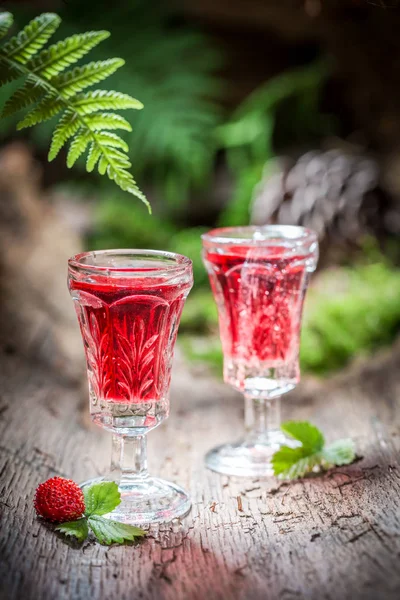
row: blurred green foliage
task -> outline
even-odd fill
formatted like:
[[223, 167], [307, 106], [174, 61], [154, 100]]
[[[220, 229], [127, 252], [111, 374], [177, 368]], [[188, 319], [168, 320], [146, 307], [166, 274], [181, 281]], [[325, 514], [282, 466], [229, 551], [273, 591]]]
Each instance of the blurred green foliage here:
[[215, 375], [221, 377], [223, 366], [223, 357], [220, 340], [217, 336], [200, 337], [196, 337], [184, 333], [179, 335], [179, 341], [184, 352], [188, 360], [206, 364]]
[[126, 248], [142, 248], [167, 249], [171, 238], [176, 233], [176, 228], [171, 222], [156, 215], [150, 215], [140, 206], [134, 203], [129, 199], [117, 194], [113, 195], [108, 194], [104, 196], [100, 193], [100, 200], [96, 203], [95, 214], [95, 221], [93, 225], [93, 230], [88, 237], [87, 246], [93, 249]]
[[216, 332], [218, 319], [217, 308], [210, 290], [208, 289], [202, 289], [190, 294], [186, 302], [184, 310], [182, 314], [180, 326], [180, 333], [191, 334], [205, 334], [211, 331]]
[[172, 251], [188, 256], [193, 261], [193, 271], [196, 289], [203, 288], [208, 286], [208, 276], [202, 261], [201, 252], [202, 248], [201, 235], [206, 232], [206, 228], [196, 227], [181, 230], [173, 236], [168, 247]]
[[[377, 348], [391, 343], [400, 330], [400, 271], [383, 261], [378, 263], [341, 269], [340, 279], [344, 279], [345, 290], [327, 293], [318, 288], [309, 290], [309, 307], [302, 331], [301, 362], [303, 370], [321, 374], [342, 367], [354, 356], [371, 352]], [[333, 271], [333, 278], [338, 275]]]
[[106, 195], [100, 194], [100, 201], [96, 203], [94, 227], [87, 240], [87, 246], [93, 249], [120, 248], [148, 248], [168, 250], [188, 256], [192, 261], [196, 289], [207, 286], [208, 279], [201, 257], [201, 236], [207, 229], [199, 227], [180, 229], [171, 221], [160, 216], [147, 214], [141, 206], [135, 205], [127, 198], [116, 195]]
[[[304, 144], [334, 131], [335, 127], [334, 117], [320, 113], [320, 98], [321, 90], [331, 71], [329, 61], [319, 60], [310, 65], [285, 72], [269, 80], [254, 91], [235, 111], [228, 122], [221, 125], [216, 129], [218, 146], [226, 151], [228, 164], [235, 180], [235, 188], [234, 197], [220, 217], [221, 225], [239, 225], [248, 224], [250, 216], [249, 211], [254, 190], [261, 179], [265, 165], [275, 154], [277, 144], [286, 147], [298, 143]], [[284, 117], [278, 120], [278, 110], [285, 103]]]
[[[107, 81], [107, 87], [132, 95], [144, 103], [145, 109], [135, 116], [132, 132], [123, 136], [128, 143], [136, 179], [142, 181], [146, 178], [161, 189], [163, 197], [174, 206], [187, 200], [189, 189], [209, 181], [214, 157], [215, 140], [214, 132], [221, 119], [221, 112], [216, 100], [221, 92], [221, 83], [216, 73], [222, 62], [222, 57], [208, 39], [179, 19], [173, 5], [159, 0], [115, 0], [111, 3], [106, 0], [69, 0], [60, 6], [59, 13], [63, 21], [57, 33], [59, 39], [80, 31], [109, 29], [113, 35], [91, 53], [91, 60], [101, 60], [113, 55], [125, 59], [126, 65]], [[6, 6], [12, 10], [18, 25], [37, 15], [37, 8], [9, 1]], [[34, 141], [47, 147], [54, 124], [51, 120], [35, 129], [32, 134]], [[0, 135], [4, 137], [14, 133], [15, 119], [1, 120]], [[12, 86], [4, 86], [0, 91], [0, 105], [12, 91]]]

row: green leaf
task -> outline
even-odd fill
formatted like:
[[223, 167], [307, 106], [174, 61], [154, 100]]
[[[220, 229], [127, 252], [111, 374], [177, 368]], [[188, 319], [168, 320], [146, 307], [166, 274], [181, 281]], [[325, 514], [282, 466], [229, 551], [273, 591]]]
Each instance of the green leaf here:
[[1, 12], [0, 15], [0, 39], [4, 37], [7, 33], [13, 23], [13, 16], [11, 13], [7, 12]]
[[38, 85], [34, 79], [28, 76], [23, 85], [14, 92], [6, 102], [1, 113], [1, 117], [7, 117], [16, 113], [24, 108], [37, 102], [43, 96], [43, 89]]
[[133, 541], [137, 538], [145, 536], [145, 531], [137, 527], [109, 520], [97, 515], [93, 515], [88, 518], [90, 527], [100, 543], [108, 545], [114, 543], [118, 543], [122, 544], [126, 541]]
[[15, 80], [20, 78], [25, 75], [22, 65], [16, 62], [12, 62], [7, 59], [7, 57], [2, 55], [0, 50], [0, 85], [3, 86]]
[[114, 110], [129, 109], [140, 109], [144, 108], [142, 103], [128, 95], [119, 92], [102, 90], [96, 90], [85, 93], [78, 97], [74, 104], [75, 108], [80, 115], [84, 115], [103, 110], [114, 109]]
[[127, 143], [115, 133], [107, 131], [108, 132], [101, 132], [97, 134], [97, 139], [99, 143], [106, 146], [119, 148], [128, 153], [129, 148]]
[[[71, 167], [90, 145], [86, 169], [91, 172], [98, 163], [98, 172], [106, 175], [125, 191], [141, 199], [150, 208], [145, 196], [139, 189], [132, 175], [127, 171], [131, 166], [127, 153], [129, 149], [127, 144], [111, 130], [133, 131], [130, 123], [120, 115], [106, 110], [141, 109], [142, 103], [128, 95], [120, 92], [97, 90], [81, 93], [86, 88], [108, 77], [123, 65], [124, 61], [118, 58], [96, 61], [62, 72], [69, 66], [79, 60], [98, 44], [109, 36], [108, 31], [92, 31], [74, 35], [47, 48], [42, 49], [61, 21], [57, 15], [45, 13], [32, 21], [18, 34], [0, 48], [0, 80], [3, 84], [25, 76], [25, 81], [5, 103], [1, 116], [9, 116], [25, 108], [31, 108], [17, 125], [18, 129], [34, 126], [62, 113], [54, 132], [49, 153], [49, 161], [53, 160], [67, 141], [71, 139], [66, 166]], [[5, 34], [13, 18], [7, 13], [0, 13], [0, 35]]]
[[19, 130], [33, 126], [39, 123], [42, 123], [50, 119], [59, 113], [63, 109], [64, 105], [61, 99], [57, 98], [56, 94], [51, 92], [42, 99], [37, 106], [20, 121], [17, 125], [17, 129]]
[[282, 424], [281, 428], [284, 433], [301, 442], [301, 446], [297, 447], [282, 446], [272, 457], [272, 462], [274, 474], [282, 479], [294, 479], [302, 477], [318, 468], [318, 469], [329, 468], [336, 465], [350, 464], [355, 458], [355, 453], [354, 442], [350, 439], [338, 440], [325, 449], [325, 442], [324, 437], [320, 430], [309, 422], [300, 422], [290, 421]]
[[125, 169], [126, 168], [130, 168], [131, 164], [129, 160], [126, 155], [117, 149], [111, 147], [107, 149], [106, 154], [108, 158], [113, 160], [114, 164], [119, 166]]
[[68, 168], [71, 168], [82, 154], [85, 152], [87, 147], [91, 140], [90, 132], [85, 131], [81, 130], [72, 141], [68, 152], [67, 159], [67, 164]]
[[304, 458], [304, 452], [302, 447], [294, 448], [282, 445], [279, 450], [275, 452], [272, 458], [272, 462], [274, 473], [276, 476], [280, 475], [286, 471], [292, 465]]
[[61, 21], [60, 17], [52, 13], [45, 13], [33, 19], [17, 36], [10, 39], [8, 43], [3, 47], [3, 51], [8, 57], [13, 59], [22, 64], [24, 64], [43, 47], [58, 27]]
[[94, 131], [121, 129], [128, 131], [132, 131], [132, 128], [128, 121], [118, 114], [106, 112], [105, 113], [101, 113], [90, 116], [85, 120], [91, 130]]
[[89, 150], [86, 167], [88, 172], [94, 171], [93, 170], [102, 153], [100, 147], [94, 143], [92, 143]]
[[301, 442], [305, 451], [310, 454], [321, 451], [325, 443], [324, 436], [318, 428], [306, 421], [287, 421], [281, 425], [282, 431], [294, 439]]
[[88, 525], [86, 517], [78, 520], [63, 523], [57, 526], [55, 529], [68, 536], [73, 536], [77, 538], [78, 542], [83, 542], [87, 538], [88, 534]]
[[103, 515], [109, 513], [117, 507], [121, 503], [120, 493], [117, 484], [114, 482], [102, 482], [83, 488], [86, 509], [84, 514], [88, 517], [95, 515]]
[[94, 61], [80, 67], [76, 67], [59, 75], [54, 77], [50, 80], [50, 84], [60, 90], [64, 99], [70, 98], [84, 89], [93, 85], [107, 78], [111, 75], [118, 69], [125, 64], [125, 60], [118, 58], [99, 61]]
[[51, 161], [55, 158], [68, 139], [74, 136], [81, 127], [81, 123], [77, 116], [73, 111], [67, 110], [61, 118], [54, 132], [48, 157], [48, 160]]
[[108, 167], [110, 166], [106, 156], [104, 155], [102, 156], [101, 156], [98, 167], [98, 170], [100, 175], [104, 175], [107, 171]]
[[[282, 479], [295, 479], [300, 478], [313, 471], [314, 467], [321, 465], [321, 458], [320, 454], [302, 455], [301, 448], [297, 449], [292, 449], [286, 446], [284, 446], [273, 455], [272, 463], [275, 475]], [[297, 453], [291, 453], [292, 450], [297, 451]]]
[[60, 73], [66, 68], [79, 60], [98, 44], [111, 35], [106, 31], [93, 31], [82, 34], [76, 34], [51, 46], [47, 49], [42, 51], [27, 63], [28, 68], [41, 77], [46, 79], [50, 79]]
[[335, 465], [339, 466], [349, 464], [355, 460], [356, 456], [354, 443], [352, 439], [349, 438], [345, 439], [341, 439], [334, 442], [326, 448], [323, 449], [322, 456], [323, 460], [326, 461], [327, 465]]

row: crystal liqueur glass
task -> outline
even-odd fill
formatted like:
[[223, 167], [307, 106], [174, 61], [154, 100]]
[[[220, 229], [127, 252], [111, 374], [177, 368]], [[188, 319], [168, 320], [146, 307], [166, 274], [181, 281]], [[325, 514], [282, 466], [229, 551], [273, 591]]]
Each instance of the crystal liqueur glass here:
[[121, 503], [109, 516], [115, 520], [135, 524], [166, 522], [189, 513], [191, 502], [186, 492], [174, 484], [149, 476], [147, 471], [146, 434], [169, 416], [169, 391], [173, 354], [181, 314], [185, 300], [193, 284], [192, 265], [190, 259], [177, 254], [147, 250], [109, 250], [79, 254], [70, 259], [68, 279], [70, 293], [74, 301], [85, 349], [89, 387], [91, 417], [93, 421], [113, 434], [111, 469], [109, 476], [100, 479], [117, 481], [121, 495]]
[[224, 381], [243, 393], [245, 398], [245, 437], [240, 442], [219, 446], [206, 455], [206, 464], [212, 470], [229, 475], [258, 476], [269, 476], [273, 474], [271, 462], [272, 455], [282, 443], [291, 444], [280, 431], [280, 396], [294, 388], [299, 381], [299, 343], [303, 302], [310, 273], [315, 270], [318, 256], [317, 234], [303, 227], [269, 225], [261, 227], [243, 227], [216, 229], [202, 236], [204, 262], [208, 272], [213, 293], [218, 307], [220, 332], [224, 357]]

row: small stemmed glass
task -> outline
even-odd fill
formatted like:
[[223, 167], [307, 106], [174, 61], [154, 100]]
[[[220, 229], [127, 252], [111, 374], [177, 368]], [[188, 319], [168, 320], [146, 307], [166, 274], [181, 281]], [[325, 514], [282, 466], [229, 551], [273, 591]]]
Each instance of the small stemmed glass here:
[[245, 438], [236, 443], [223, 445], [213, 449], [206, 455], [206, 464], [210, 469], [228, 475], [257, 476], [269, 476], [273, 474], [271, 459], [274, 452], [283, 444], [291, 444], [280, 431], [280, 396], [292, 390], [300, 380], [299, 349], [302, 309], [310, 274], [316, 267], [318, 256], [317, 235], [304, 227], [272, 225], [260, 227], [242, 227], [215, 229], [202, 236], [203, 244], [203, 259], [208, 272], [219, 315], [220, 333], [224, 357], [224, 381], [245, 395]]
[[147, 469], [146, 434], [169, 416], [169, 392], [173, 354], [182, 308], [193, 283], [191, 260], [181, 255], [150, 250], [109, 250], [77, 254], [69, 260], [68, 278], [69, 290], [74, 301], [85, 349], [89, 387], [91, 420], [113, 434], [111, 469], [109, 476], [81, 484], [86, 485], [95, 481], [112, 480], [118, 482], [122, 503], [108, 516], [114, 520], [137, 525], [164, 522], [186, 515], [192, 506], [188, 494], [177, 485], [149, 476]]

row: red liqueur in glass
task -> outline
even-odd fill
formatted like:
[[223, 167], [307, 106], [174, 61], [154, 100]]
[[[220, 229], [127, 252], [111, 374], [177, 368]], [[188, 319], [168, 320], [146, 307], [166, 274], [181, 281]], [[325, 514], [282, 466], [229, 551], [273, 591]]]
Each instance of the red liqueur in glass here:
[[110, 473], [98, 481], [109, 479], [118, 483], [122, 501], [110, 515], [114, 520], [134, 524], [145, 524], [165, 522], [187, 514], [191, 507], [189, 495], [177, 485], [149, 476], [147, 469], [146, 434], [169, 415], [169, 391], [174, 348], [182, 309], [193, 282], [191, 261], [182, 255], [149, 250], [108, 250], [78, 254], [69, 260], [68, 282], [78, 318], [86, 357], [91, 417], [97, 424], [113, 433], [111, 468]]
[[[124, 412], [129, 412], [129, 405], [141, 405], [146, 427], [155, 425], [156, 421], [167, 416], [168, 409], [167, 396], [169, 388], [173, 349], [175, 344], [177, 329], [189, 285], [169, 281], [163, 277], [143, 278], [138, 275], [134, 280], [122, 277], [115, 283], [107, 277], [96, 275], [93, 282], [81, 281], [71, 281], [70, 288], [72, 293], [79, 297], [76, 307], [85, 349], [92, 402], [99, 405], [100, 411], [93, 411], [94, 421], [100, 420], [104, 426], [116, 426], [118, 422], [113, 423], [112, 416], [117, 414], [121, 407], [112, 407], [114, 403], [127, 406]], [[141, 425], [140, 408], [136, 406], [130, 412], [137, 415], [137, 426]]]
[[280, 396], [294, 388], [300, 379], [299, 350], [302, 309], [310, 273], [315, 269], [318, 256], [316, 233], [301, 227], [271, 225], [262, 227], [242, 227], [215, 229], [203, 235], [203, 257], [218, 310], [221, 340], [224, 358], [224, 381], [245, 394], [246, 437], [235, 444], [227, 444], [216, 448], [207, 454], [206, 463], [213, 470], [230, 475], [260, 476], [272, 475], [271, 458], [274, 451], [283, 443], [287, 443], [280, 430]]
[[260, 392], [264, 389], [269, 394], [275, 390], [280, 394], [294, 386], [299, 378], [297, 357], [299, 344], [300, 324], [306, 281], [308, 275], [303, 256], [294, 255], [286, 256], [284, 249], [278, 247], [256, 248], [244, 245], [238, 247], [227, 245], [222, 254], [205, 248], [204, 257], [210, 276], [210, 283], [219, 308], [220, 331], [225, 361], [224, 377], [226, 382], [243, 391], [261, 385]]

